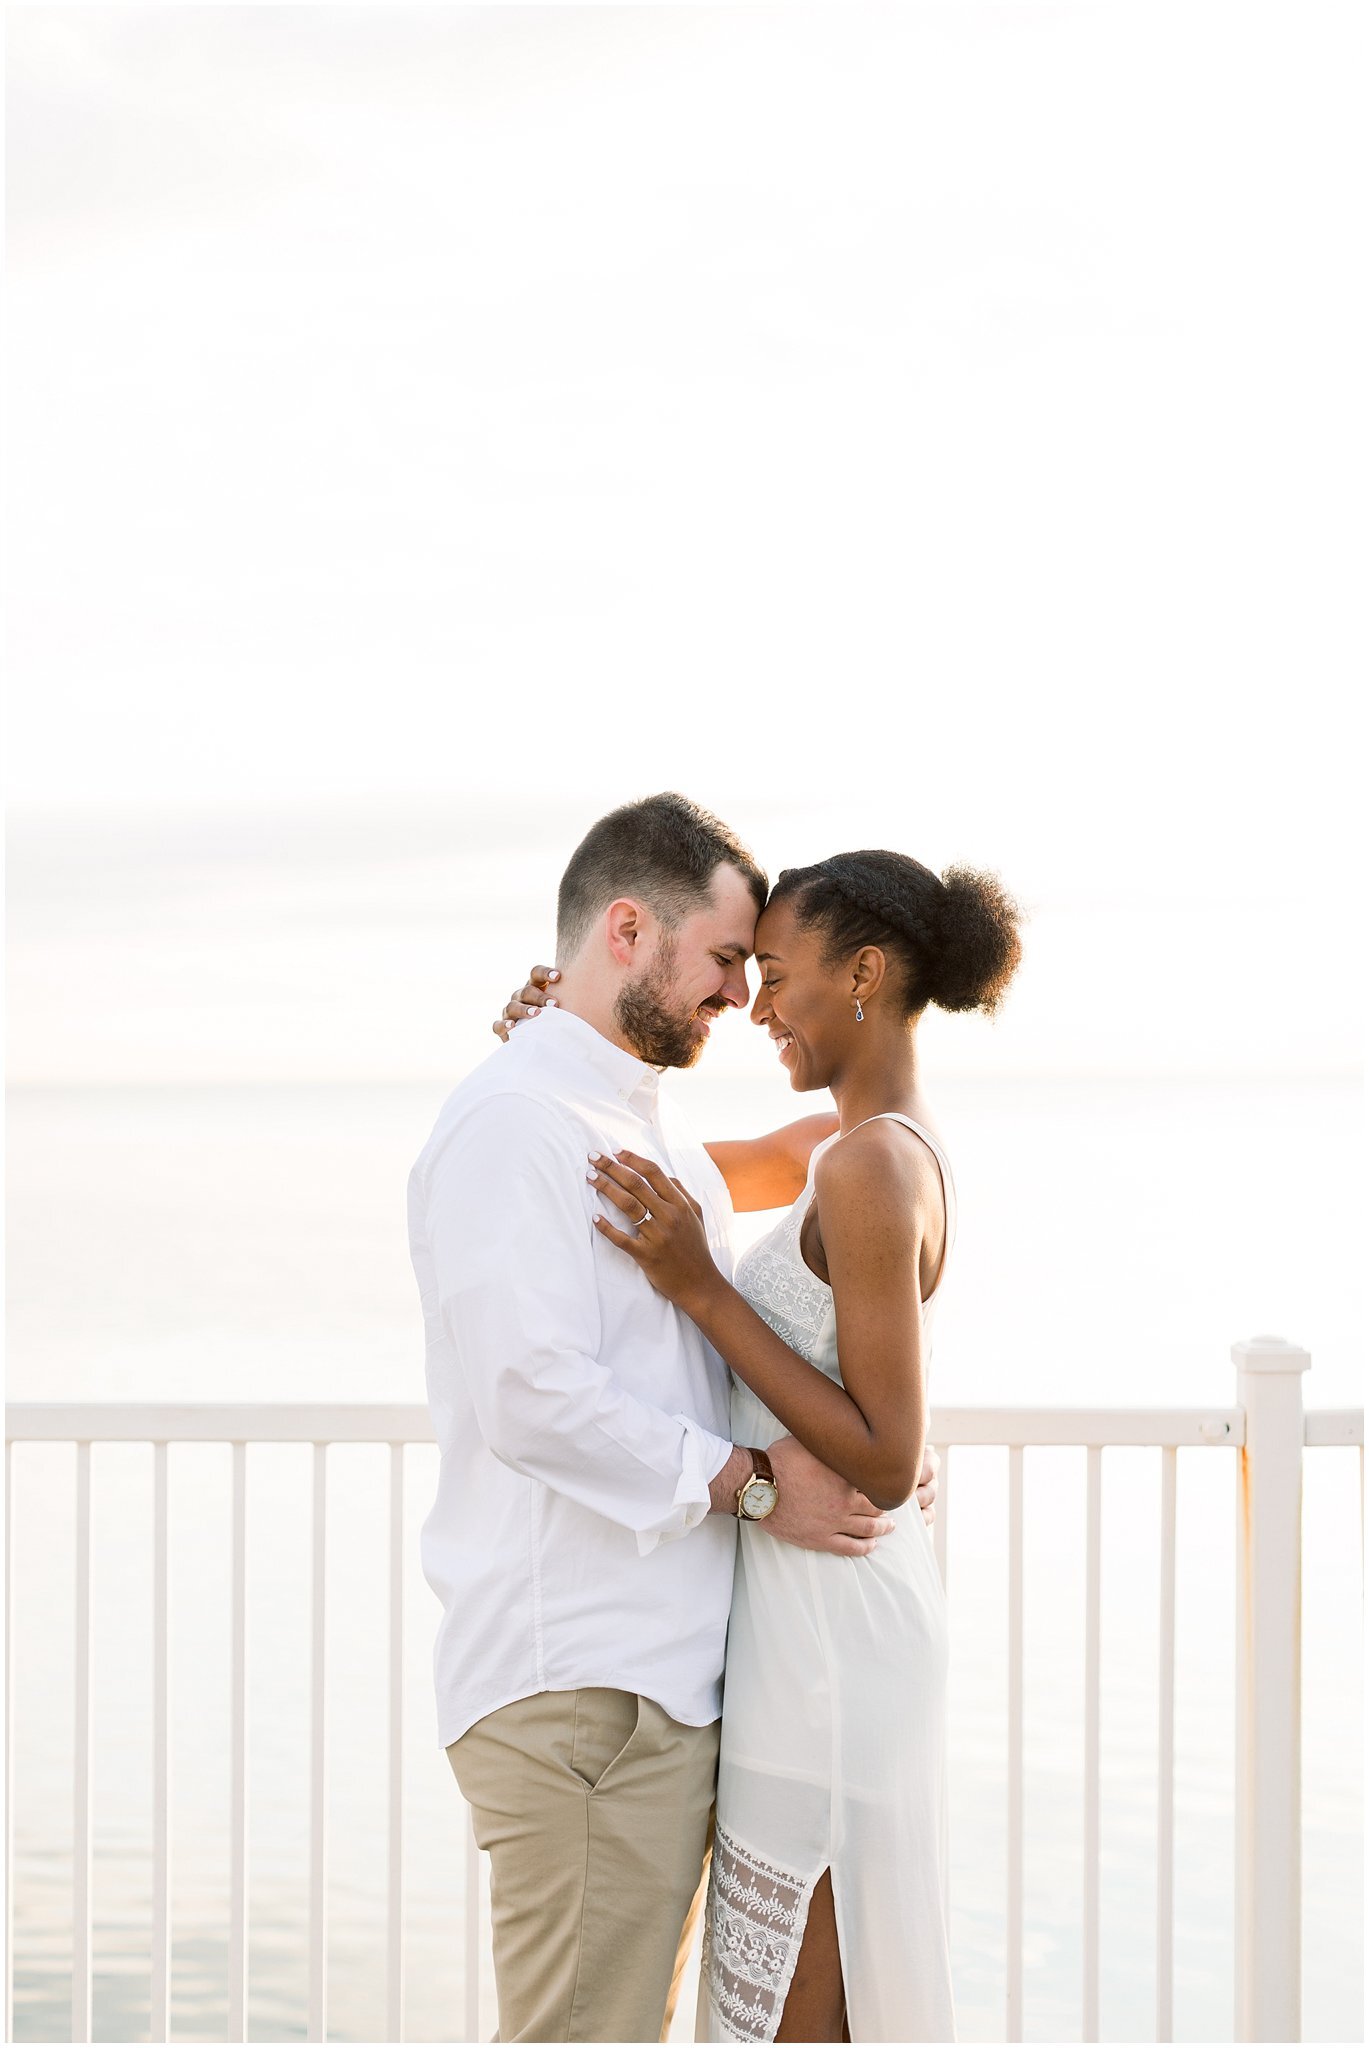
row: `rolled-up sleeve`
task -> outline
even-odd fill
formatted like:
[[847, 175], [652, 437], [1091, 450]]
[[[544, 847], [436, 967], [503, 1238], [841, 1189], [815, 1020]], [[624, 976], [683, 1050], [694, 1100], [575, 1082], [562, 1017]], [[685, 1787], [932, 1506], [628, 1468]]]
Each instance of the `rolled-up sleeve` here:
[[487, 1099], [470, 1111], [429, 1164], [424, 1188], [426, 1229], [444, 1326], [486, 1444], [499, 1461], [635, 1533], [642, 1554], [696, 1526], [709, 1511], [709, 1483], [730, 1456], [731, 1445], [690, 1417], [654, 1407], [629, 1392], [600, 1360], [602, 1330], [585, 1147], [579, 1131], [546, 1103], [512, 1093]]

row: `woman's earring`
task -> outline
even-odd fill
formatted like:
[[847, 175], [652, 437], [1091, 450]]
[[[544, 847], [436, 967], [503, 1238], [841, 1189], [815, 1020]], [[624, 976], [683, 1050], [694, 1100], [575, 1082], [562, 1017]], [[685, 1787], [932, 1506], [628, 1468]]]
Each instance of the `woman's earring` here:
[[857, 1023], [864, 1021], [864, 1014], [859, 997], [856, 999], [855, 1018]]

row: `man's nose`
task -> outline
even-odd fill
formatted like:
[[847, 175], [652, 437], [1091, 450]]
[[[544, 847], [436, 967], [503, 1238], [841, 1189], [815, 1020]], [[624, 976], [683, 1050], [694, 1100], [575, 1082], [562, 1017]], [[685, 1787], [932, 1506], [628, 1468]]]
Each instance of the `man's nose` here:
[[745, 1008], [749, 1000], [749, 987], [746, 976], [745, 965], [741, 964], [730, 970], [726, 976], [719, 992], [730, 1007]]

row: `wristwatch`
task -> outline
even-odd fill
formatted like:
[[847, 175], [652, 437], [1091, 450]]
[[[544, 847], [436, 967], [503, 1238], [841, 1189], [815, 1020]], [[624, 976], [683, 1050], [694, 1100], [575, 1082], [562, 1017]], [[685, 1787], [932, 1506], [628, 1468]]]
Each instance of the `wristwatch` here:
[[737, 1518], [742, 1521], [760, 1521], [771, 1515], [778, 1503], [778, 1485], [768, 1455], [762, 1450], [750, 1448], [749, 1452], [754, 1464], [753, 1474], [738, 1491], [736, 1511]]

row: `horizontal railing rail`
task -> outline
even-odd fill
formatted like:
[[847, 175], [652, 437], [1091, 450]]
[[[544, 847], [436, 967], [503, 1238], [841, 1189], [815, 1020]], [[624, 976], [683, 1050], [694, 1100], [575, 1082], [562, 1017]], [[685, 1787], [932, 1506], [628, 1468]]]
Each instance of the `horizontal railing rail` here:
[[[6, 1407], [6, 1440], [27, 1442], [418, 1443], [434, 1441], [428, 1411], [420, 1404], [338, 1403], [19, 1403]], [[1230, 1447], [1244, 1443], [1244, 1410], [1237, 1408], [932, 1407], [928, 1436], [937, 1446]], [[1308, 1442], [1353, 1443], [1363, 1438], [1359, 1411], [1308, 1412]]]
[[9, 1441], [132, 1442], [157, 1443], [431, 1443], [434, 1439], [428, 1412], [422, 1404], [338, 1403], [127, 1403], [14, 1403], [6, 1408], [6, 1433]]
[[1310, 1447], [1363, 1447], [1364, 1435], [1364, 1415], [1362, 1409], [1318, 1409], [1305, 1411], [1305, 1444]]
[[[1172, 2039], [1175, 1569], [1178, 1450], [1241, 1450], [1238, 1598], [1247, 1625], [1238, 1634], [1237, 2020], [1239, 2038], [1297, 2038], [1297, 1767], [1297, 1514], [1302, 1447], [1363, 1446], [1363, 1410], [1303, 1410], [1299, 1380], [1307, 1355], [1270, 1338], [1237, 1347], [1239, 1405], [1228, 1407], [934, 1407], [928, 1431], [943, 1457], [934, 1542], [945, 1578], [956, 1451], [1005, 1448], [1008, 1459], [1008, 1846], [1006, 2039], [1023, 2038], [1023, 1573], [1024, 1451], [1043, 1446], [1086, 1451], [1085, 1589], [1083, 2038], [1099, 2038], [1099, 1742], [1103, 1451], [1121, 1447], [1155, 1447], [1160, 1455], [1159, 1839], [1156, 1914], [1156, 2041]], [[310, 1682], [309, 2039], [327, 2039], [327, 1761], [326, 1563], [330, 1445], [389, 1446], [389, 1677], [387, 1985], [388, 2039], [403, 2039], [404, 1914], [402, 1784], [405, 1447], [434, 1442], [427, 1408], [417, 1403], [15, 1403], [6, 1409], [7, 1473], [13, 1444], [70, 1443], [76, 1447], [76, 1607], [72, 2040], [91, 2039], [91, 1458], [93, 1445], [143, 1443], [154, 1446], [153, 1893], [152, 2039], [170, 2039], [169, 1449], [180, 1443], [232, 1446], [230, 1978], [228, 2039], [248, 2039], [248, 1724], [247, 1645], [248, 1448], [257, 1445], [312, 1445], [312, 1568]], [[477, 2039], [482, 1955], [477, 1910], [478, 1854], [468, 1833], [464, 2038]], [[11, 1613], [12, 1527], [6, 1519], [6, 1699], [12, 1705]], [[6, 1869], [12, 1879], [12, 1714], [6, 1714]], [[6, 2038], [12, 2038], [12, 1881], [6, 1915]], [[1271, 1826], [1261, 1808], [1282, 1782], [1282, 1804]]]

